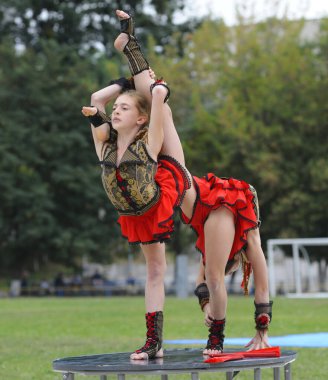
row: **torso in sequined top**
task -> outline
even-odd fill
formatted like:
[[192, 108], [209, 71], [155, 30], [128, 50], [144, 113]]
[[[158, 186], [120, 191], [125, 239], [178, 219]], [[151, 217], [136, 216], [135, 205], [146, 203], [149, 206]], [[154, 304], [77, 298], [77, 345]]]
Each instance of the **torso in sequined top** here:
[[150, 209], [158, 201], [160, 194], [159, 187], [155, 181], [155, 176], [157, 169], [157, 162], [152, 159], [149, 155], [146, 148], [148, 133], [148, 128], [143, 128], [138, 133], [133, 141], [124, 153], [117, 168], [117, 140], [116, 135], [112, 136], [109, 142], [105, 145], [102, 164], [102, 181], [106, 192], [110, 200], [120, 215], [141, 215]]

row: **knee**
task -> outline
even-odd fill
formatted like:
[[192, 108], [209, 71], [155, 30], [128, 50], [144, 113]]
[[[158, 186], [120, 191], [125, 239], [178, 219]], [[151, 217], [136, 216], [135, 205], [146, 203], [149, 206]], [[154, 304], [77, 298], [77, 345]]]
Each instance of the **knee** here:
[[164, 279], [165, 274], [167, 265], [165, 264], [167, 263], [157, 262], [153, 262], [148, 265], [147, 272], [148, 281], [155, 283], [160, 282], [158, 281], [163, 281]]
[[206, 282], [208, 287], [210, 291], [214, 291], [223, 286], [224, 286], [224, 282], [225, 276], [224, 271], [217, 272], [213, 272], [215, 271], [208, 269], [210, 270], [206, 270]]

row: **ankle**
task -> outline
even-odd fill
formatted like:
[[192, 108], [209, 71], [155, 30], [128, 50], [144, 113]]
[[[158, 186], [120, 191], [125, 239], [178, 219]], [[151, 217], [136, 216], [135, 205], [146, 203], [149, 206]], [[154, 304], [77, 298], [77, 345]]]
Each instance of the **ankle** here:
[[209, 333], [208, 340], [206, 348], [208, 350], [212, 350], [223, 351], [223, 347], [225, 335], [224, 334], [225, 322], [225, 318], [220, 320], [213, 319], [209, 329]]

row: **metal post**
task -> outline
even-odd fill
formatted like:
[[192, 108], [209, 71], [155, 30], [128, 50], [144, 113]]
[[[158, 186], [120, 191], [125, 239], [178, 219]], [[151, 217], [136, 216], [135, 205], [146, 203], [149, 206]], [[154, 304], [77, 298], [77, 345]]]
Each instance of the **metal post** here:
[[274, 380], [280, 380], [280, 368], [278, 367], [274, 367], [273, 372], [274, 370], [273, 374], [274, 372]]
[[168, 380], [168, 375], [166, 374], [162, 374], [161, 376], [161, 380]]
[[74, 374], [72, 373], [63, 373], [62, 379], [65, 380], [74, 380]]
[[198, 372], [192, 372], [191, 375], [191, 380], [199, 380], [199, 376]]
[[285, 365], [284, 368], [284, 379], [287, 380], [292, 380], [291, 369], [291, 364], [289, 363]]
[[226, 380], [233, 380], [234, 374], [234, 372], [226, 372]]
[[302, 292], [301, 281], [300, 264], [299, 253], [299, 249], [298, 244], [293, 243], [292, 248], [293, 248], [293, 252], [294, 270], [294, 275], [296, 288], [296, 292], [297, 294], [301, 294]]
[[261, 369], [259, 368], [255, 368], [254, 371], [254, 380], [261, 380]]
[[107, 376], [105, 375], [100, 375], [100, 380], [107, 380]]
[[271, 297], [275, 297], [276, 295], [275, 273], [274, 266], [274, 255], [273, 242], [269, 240], [267, 242], [268, 266], [269, 276], [269, 288]]
[[117, 380], [125, 380], [125, 374], [118, 374], [117, 376]]

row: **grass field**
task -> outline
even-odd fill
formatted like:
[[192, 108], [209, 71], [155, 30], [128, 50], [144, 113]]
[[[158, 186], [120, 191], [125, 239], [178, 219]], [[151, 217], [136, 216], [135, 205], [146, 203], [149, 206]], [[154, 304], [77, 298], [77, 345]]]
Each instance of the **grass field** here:
[[[52, 360], [62, 357], [114, 352], [128, 352], [137, 348], [144, 343], [145, 330], [144, 323], [144, 304], [142, 297], [106, 298], [32, 298], [0, 299], [0, 380], [61, 380], [61, 375], [52, 371]], [[322, 332], [328, 329], [327, 319], [328, 299], [316, 299], [312, 300], [277, 298], [274, 301], [274, 312], [270, 335], [283, 335], [299, 333]], [[165, 320], [164, 339], [206, 339], [207, 331], [203, 324], [202, 315], [195, 298], [182, 299], [167, 298], [164, 316]], [[298, 352], [297, 360], [292, 365], [293, 380], [324, 380], [328, 378], [328, 348], [292, 348]], [[226, 337], [250, 337], [254, 332], [253, 311], [253, 301], [251, 297], [230, 297], [227, 319]], [[226, 379], [224, 374], [201, 374], [201, 379]], [[253, 373], [249, 371], [238, 374], [237, 380], [253, 379]], [[141, 376], [129, 375], [126, 379], [158, 379], [159, 376]], [[263, 380], [272, 379], [272, 370], [264, 370], [262, 376]], [[190, 379], [190, 375], [171, 375], [171, 379]], [[91, 376], [86, 379], [100, 379], [95, 376]], [[178, 348], [184, 348], [184, 346], [174, 346]], [[77, 379], [85, 379], [82, 375]], [[167, 350], [173, 346], [166, 346]]]

